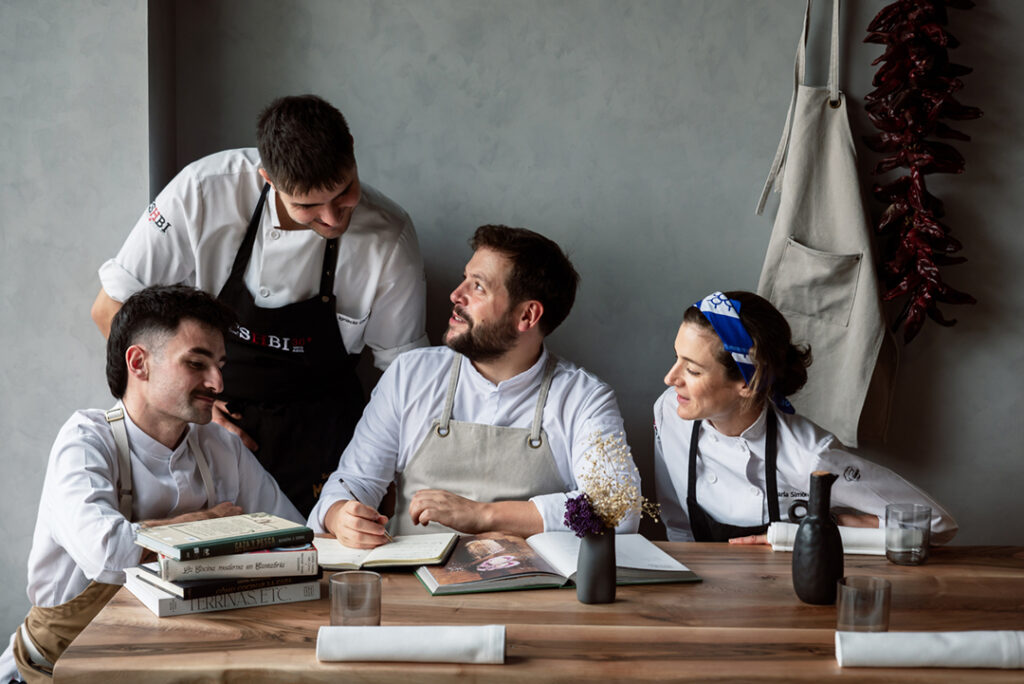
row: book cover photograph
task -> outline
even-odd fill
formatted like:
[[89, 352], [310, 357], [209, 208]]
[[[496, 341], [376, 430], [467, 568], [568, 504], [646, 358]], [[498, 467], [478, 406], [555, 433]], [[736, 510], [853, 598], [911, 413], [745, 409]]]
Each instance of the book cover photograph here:
[[[433, 595], [523, 589], [560, 587], [570, 585], [575, 577], [580, 541], [572, 532], [553, 531], [534, 535], [526, 539], [499, 533], [491, 533], [461, 537], [447, 563], [439, 567], [420, 567], [415, 575]], [[640, 534], [616, 534], [616, 584], [699, 582], [701, 578]]]
[[496, 591], [506, 589], [557, 587], [564, 585], [568, 581], [528, 545], [524, 538], [500, 533], [486, 533], [478, 535], [460, 537], [447, 563], [440, 567], [424, 567], [417, 570], [417, 575], [433, 593], [449, 593], [475, 591]]

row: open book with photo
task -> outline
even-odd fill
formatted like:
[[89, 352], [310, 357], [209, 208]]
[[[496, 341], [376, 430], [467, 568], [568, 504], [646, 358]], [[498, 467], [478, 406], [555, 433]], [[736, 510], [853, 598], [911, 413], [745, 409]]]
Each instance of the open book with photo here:
[[[420, 567], [415, 574], [433, 595], [497, 591], [517, 589], [562, 587], [572, 584], [575, 576], [580, 539], [570, 532], [546, 532], [524, 539], [516, 536], [494, 533], [460, 537], [447, 563], [438, 567]], [[616, 536], [617, 584], [696, 582], [701, 578], [638, 533]]]

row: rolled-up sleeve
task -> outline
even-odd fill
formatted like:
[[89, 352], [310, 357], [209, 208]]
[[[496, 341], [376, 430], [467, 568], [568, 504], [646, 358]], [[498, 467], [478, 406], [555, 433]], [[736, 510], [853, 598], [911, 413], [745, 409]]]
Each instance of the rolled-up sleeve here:
[[384, 371], [401, 352], [429, 345], [425, 330], [425, 308], [426, 288], [423, 262], [416, 234], [412, 223], [408, 219], [383, 268], [364, 334], [364, 341], [372, 350], [376, 367]]

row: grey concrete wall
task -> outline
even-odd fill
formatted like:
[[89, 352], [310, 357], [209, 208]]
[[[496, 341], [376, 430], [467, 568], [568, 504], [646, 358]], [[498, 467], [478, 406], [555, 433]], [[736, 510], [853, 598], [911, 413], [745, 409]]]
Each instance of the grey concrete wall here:
[[28, 610], [25, 567], [50, 445], [61, 425], [75, 409], [112, 404], [104, 378], [104, 344], [88, 313], [99, 286], [96, 271], [100, 263], [114, 253], [148, 200], [147, 165], [146, 2], [138, 0], [64, 2], [60, 0], [3, 0], [0, 4], [0, 226], [0, 348], [4, 349], [0, 371], [3, 393], [0, 403], [0, 532], [4, 542], [0, 551], [0, 644], [6, 648], [8, 635]]
[[[273, 96], [316, 91], [344, 110], [353, 129], [362, 178], [401, 202], [417, 224], [428, 272], [430, 334], [438, 341], [449, 305], [447, 297], [469, 255], [465, 240], [481, 222], [502, 222], [541, 230], [567, 247], [584, 279], [574, 312], [550, 341], [553, 349], [593, 370], [617, 389], [634, 453], [649, 476], [651, 407], [673, 355], [672, 340], [684, 306], [713, 289], [754, 288], [771, 227], [774, 199], [763, 218], [752, 211], [778, 140], [790, 94], [793, 54], [803, 10], [802, 0], [543, 1], [539, 0], [348, 0], [344, 1], [186, 0], [175, 4], [176, 33], [154, 28], [153, 40], [175, 40], [176, 144], [178, 165], [217, 149], [253, 144], [255, 115]], [[23, 2], [0, 4], [5, 71], [0, 80], [5, 121], [2, 240], [4, 378], [3, 525], [9, 541], [0, 555], [7, 584], [2, 601], [5, 633], [24, 610], [23, 569], [46, 453], [57, 428], [73, 408], [106, 403], [100, 366], [102, 346], [87, 317], [100, 262], [115, 252], [146, 200], [145, 13], [139, 3], [68, 5]], [[943, 501], [961, 524], [960, 543], [1022, 543], [1017, 486], [1024, 474], [1018, 416], [1024, 290], [1010, 279], [1024, 263], [1024, 241], [1018, 227], [1024, 195], [1013, 190], [1024, 166], [1017, 130], [1024, 121], [1020, 90], [1007, 85], [1022, 81], [1024, 4], [983, 0], [970, 12], [952, 12], [952, 31], [964, 42], [954, 58], [978, 70], [967, 78], [962, 100], [985, 109], [984, 120], [962, 124], [975, 140], [956, 144], [969, 161], [966, 175], [932, 180], [970, 262], [946, 272], [950, 282], [980, 298], [978, 306], [949, 309], [961, 322], [949, 331], [930, 324], [904, 353], [889, 444], [872, 454]], [[869, 86], [878, 47], [861, 44], [866, 25], [883, 2], [844, 2], [842, 87], [849, 95], [855, 135], [867, 131], [860, 103]], [[45, 42], [17, 39], [13, 25], [48, 32]], [[810, 54], [822, 57], [821, 40], [813, 39]], [[810, 71], [819, 83], [824, 70], [819, 60]], [[862, 150], [865, 172], [876, 158]], [[827, 11], [813, 22], [825, 30]]]

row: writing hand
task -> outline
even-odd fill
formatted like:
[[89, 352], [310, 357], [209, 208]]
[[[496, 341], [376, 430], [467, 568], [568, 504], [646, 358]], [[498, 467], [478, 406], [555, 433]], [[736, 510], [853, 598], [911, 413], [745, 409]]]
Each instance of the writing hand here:
[[384, 525], [389, 519], [374, 509], [355, 500], [343, 500], [332, 504], [325, 517], [325, 528], [331, 533], [345, 546], [352, 548], [367, 549], [379, 546], [389, 542]]
[[214, 407], [212, 413], [212, 421], [240, 437], [243, 443], [249, 450], [254, 452], [258, 450], [259, 446], [251, 436], [246, 433], [243, 429], [230, 419], [238, 420], [242, 417], [240, 413], [231, 413], [227, 407], [227, 402], [220, 400], [214, 401]]

